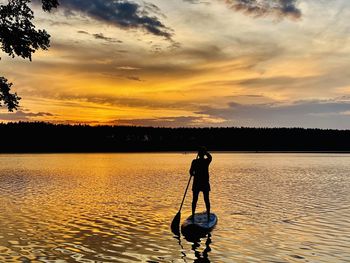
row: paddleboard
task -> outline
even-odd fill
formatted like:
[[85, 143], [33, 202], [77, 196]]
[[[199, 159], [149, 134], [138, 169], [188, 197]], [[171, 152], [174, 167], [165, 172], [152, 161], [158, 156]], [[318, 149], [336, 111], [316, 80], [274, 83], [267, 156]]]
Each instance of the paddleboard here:
[[214, 228], [217, 223], [218, 219], [216, 215], [213, 213], [210, 214], [210, 220], [208, 221], [207, 213], [205, 212], [201, 212], [203, 213], [196, 213], [194, 217], [194, 223], [192, 220], [192, 216], [188, 217], [183, 223], [181, 226], [181, 232], [185, 235], [194, 235], [198, 234], [199, 235], [204, 234], [209, 232]]

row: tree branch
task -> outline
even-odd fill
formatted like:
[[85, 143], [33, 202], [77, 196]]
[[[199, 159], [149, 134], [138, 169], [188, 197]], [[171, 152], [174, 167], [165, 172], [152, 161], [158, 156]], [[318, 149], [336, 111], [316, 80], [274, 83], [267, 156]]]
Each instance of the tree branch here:
[[17, 96], [17, 93], [10, 93], [10, 88], [11, 90], [12, 83], [8, 83], [8, 81], [6, 78], [2, 77], [0, 77], [0, 106], [2, 106], [1, 101], [5, 104], [10, 112], [17, 109], [19, 105], [19, 101], [21, 98]]
[[[39, 49], [47, 50], [50, 45], [50, 35], [44, 30], [37, 30], [35, 26], [32, 22], [34, 18], [34, 13], [28, 5], [32, 0], [8, 0], [8, 3], [0, 5], [0, 47], [3, 52], [14, 58], [14, 57], [18, 56], [31, 61], [33, 52]], [[19, 98], [16, 93], [10, 93], [12, 83], [8, 83], [6, 78], [0, 76], [0, 108], [2, 102], [6, 105], [9, 111], [16, 110], [19, 104]], [[59, 4], [57, 0], [42, 0], [42, 7], [44, 11], [50, 11], [54, 8], [57, 8]]]

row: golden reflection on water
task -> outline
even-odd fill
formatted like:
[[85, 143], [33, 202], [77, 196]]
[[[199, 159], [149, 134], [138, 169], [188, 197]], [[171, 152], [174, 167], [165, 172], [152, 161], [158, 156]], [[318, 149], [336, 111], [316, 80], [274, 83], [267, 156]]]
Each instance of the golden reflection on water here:
[[[169, 225], [178, 208], [188, 177], [188, 169], [194, 154], [55, 154], [33, 155], [0, 155], [0, 262], [294, 262], [350, 262], [350, 235], [349, 204], [350, 198], [349, 155], [299, 154], [230, 154], [214, 153], [211, 169], [212, 199], [212, 208], [219, 218], [218, 226], [210, 235], [194, 243], [186, 241], [183, 237], [177, 241], [170, 232]], [[182, 214], [182, 220], [190, 214], [191, 193], [189, 193]], [[198, 211], [204, 210], [204, 203], [200, 195]]]

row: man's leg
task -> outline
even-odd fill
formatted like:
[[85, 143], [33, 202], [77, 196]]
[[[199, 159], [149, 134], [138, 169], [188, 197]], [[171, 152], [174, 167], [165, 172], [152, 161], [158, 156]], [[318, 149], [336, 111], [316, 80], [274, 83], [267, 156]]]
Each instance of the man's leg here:
[[196, 206], [198, 199], [199, 191], [193, 191], [193, 195], [192, 208], [192, 220], [194, 223], [194, 216], [196, 208]]
[[210, 204], [209, 195], [209, 191], [205, 191], [203, 192], [205, 204], [206, 206], [207, 213], [208, 223], [210, 220]]

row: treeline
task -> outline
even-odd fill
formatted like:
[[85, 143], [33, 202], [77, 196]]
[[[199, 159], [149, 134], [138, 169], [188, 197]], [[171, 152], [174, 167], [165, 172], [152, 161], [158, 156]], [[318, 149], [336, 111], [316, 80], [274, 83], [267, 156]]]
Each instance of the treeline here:
[[142, 127], [116, 126], [61, 125], [38, 122], [21, 122], [17, 123], [0, 124], [0, 132], [1, 136], [0, 149], [1, 153], [42, 152], [125, 152], [160, 151], [194, 151], [201, 145], [205, 145], [211, 151], [337, 151], [350, 151], [350, 130], [333, 130], [290, 128], [164, 128]]

